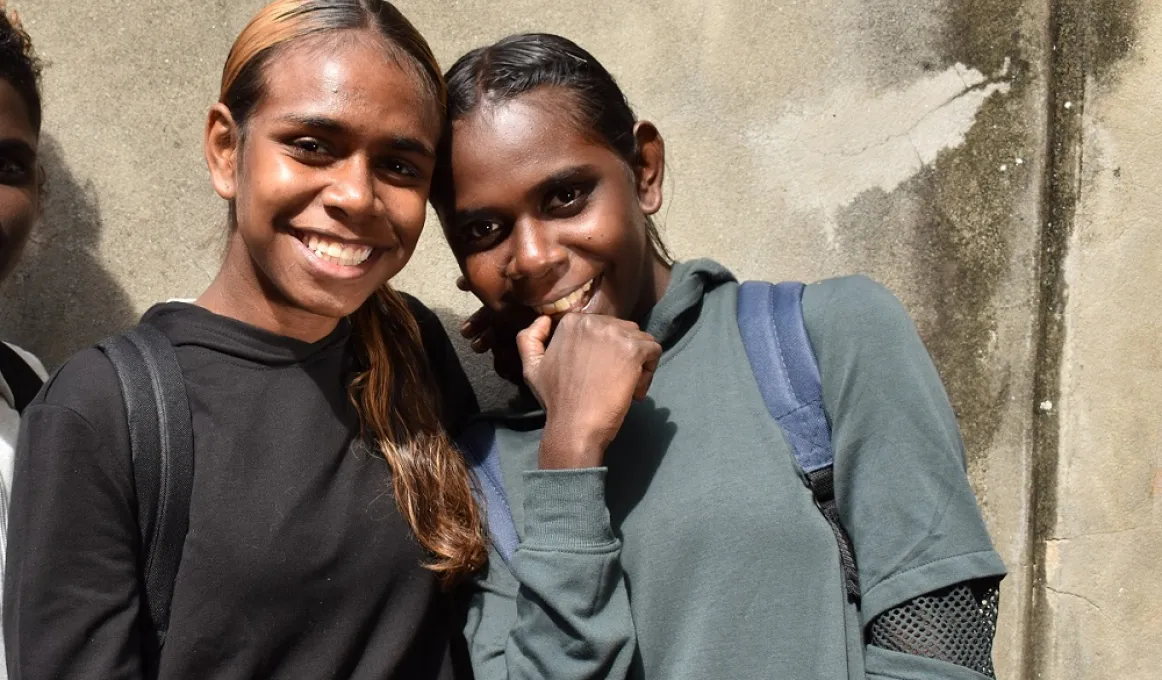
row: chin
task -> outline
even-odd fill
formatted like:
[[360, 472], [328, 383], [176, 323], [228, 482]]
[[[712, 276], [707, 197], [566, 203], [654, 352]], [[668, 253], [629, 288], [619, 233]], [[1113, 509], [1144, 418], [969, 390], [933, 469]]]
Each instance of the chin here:
[[331, 295], [315, 290], [291, 297], [291, 304], [311, 314], [322, 317], [339, 319], [352, 315], [372, 294], [356, 297]]

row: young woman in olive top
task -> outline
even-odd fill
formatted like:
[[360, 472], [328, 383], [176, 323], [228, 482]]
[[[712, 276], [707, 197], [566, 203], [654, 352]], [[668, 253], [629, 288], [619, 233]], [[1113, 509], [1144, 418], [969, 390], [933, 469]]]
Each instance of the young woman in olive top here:
[[[766, 410], [740, 336], [737, 308], [739, 284], [727, 269], [711, 260], [671, 261], [650, 219], [661, 206], [665, 147], [657, 126], [636, 119], [610, 74], [587, 51], [556, 35], [522, 35], [467, 54], [448, 71], [450, 130], [433, 198], [468, 288], [484, 303], [492, 322], [467, 328], [479, 348], [494, 347], [500, 359], [518, 349], [525, 385], [536, 400], [493, 418], [504, 484], [520, 543], [508, 564], [493, 549], [488, 570], [479, 577], [466, 628], [477, 678], [642, 678], [647, 680], [901, 678], [980, 678], [990, 676], [996, 587], [1005, 570], [993, 548], [967, 479], [961, 439], [941, 382], [905, 310], [888, 291], [862, 276], [827, 280], [804, 289], [802, 315], [819, 365], [835, 455], [834, 481], [839, 513], [854, 548], [863, 593], [857, 604], [846, 592], [836, 536], [816, 505], [783, 434]], [[523, 328], [514, 340], [504, 329]]]

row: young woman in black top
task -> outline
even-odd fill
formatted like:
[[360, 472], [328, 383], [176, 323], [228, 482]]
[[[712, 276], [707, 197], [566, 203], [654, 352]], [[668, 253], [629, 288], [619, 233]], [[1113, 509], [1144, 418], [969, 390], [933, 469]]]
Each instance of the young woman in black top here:
[[[209, 113], [204, 146], [214, 188], [229, 204], [229, 241], [220, 273], [194, 304], [170, 303], [153, 306], [142, 321], [161, 330], [175, 346], [190, 405], [194, 434], [194, 476], [187, 535], [156, 675], [165, 678], [453, 678], [454, 611], [447, 585], [483, 564], [485, 549], [464, 463], [446, 435], [475, 409], [475, 400], [435, 315], [387, 285], [411, 257], [422, 227], [443, 117], [444, 84], [426, 41], [392, 5], [382, 0], [278, 0], [260, 11], [237, 39], [224, 68], [220, 100]], [[152, 674], [142, 609], [136, 503], [125, 409], [113, 368], [102, 352], [90, 348], [67, 362], [25, 414], [17, 457], [3, 619], [12, 678], [135, 678]]]

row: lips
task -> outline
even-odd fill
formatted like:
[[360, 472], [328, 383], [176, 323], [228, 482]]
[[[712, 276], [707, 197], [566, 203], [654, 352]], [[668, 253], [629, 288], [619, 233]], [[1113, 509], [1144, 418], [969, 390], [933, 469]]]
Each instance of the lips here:
[[570, 293], [558, 299], [548, 303], [533, 306], [534, 310], [543, 315], [557, 315], [582, 309], [589, 303], [598, 278], [593, 278]]
[[293, 233], [309, 250], [321, 260], [340, 266], [355, 267], [363, 263], [370, 257], [374, 250], [372, 246], [344, 241], [327, 237], [317, 233], [297, 230]]

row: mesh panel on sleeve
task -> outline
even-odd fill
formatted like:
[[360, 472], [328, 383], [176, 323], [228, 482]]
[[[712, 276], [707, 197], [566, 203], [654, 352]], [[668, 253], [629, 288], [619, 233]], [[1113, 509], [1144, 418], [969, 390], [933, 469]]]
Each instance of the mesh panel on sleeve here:
[[974, 670], [991, 678], [996, 678], [992, 661], [992, 646], [996, 631], [999, 594], [998, 583], [991, 580], [960, 584], [916, 598], [877, 617], [870, 626], [870, 644], [890, 650], [941, 660]]

